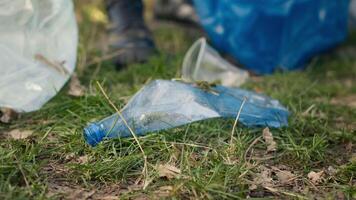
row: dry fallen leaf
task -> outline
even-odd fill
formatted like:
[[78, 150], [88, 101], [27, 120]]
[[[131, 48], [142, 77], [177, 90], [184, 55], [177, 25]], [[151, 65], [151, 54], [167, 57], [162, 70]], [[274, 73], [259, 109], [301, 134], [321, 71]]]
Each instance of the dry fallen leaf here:
[[257, 189], [257, 186], [261, 186], [265, 188], [268, 187], [273, 188], [273, 180], [271, 176], [272, 175], [272, 171], [269, 169], [265, 167], [262, 166], [260, 167], [261, 171], [260, 173], [256, 173], [256, 177], [253, 179], [253, 183], [249, 188], [250, 190], [254, 190]]
[[255, 184], [251, 184], [249, 187], [249, 190], [256, 190], [257, 189], [257, 185], [254, 183]]
[[334, 105], [347, 106], [351, 108], [356, 108], [356, 95], [349, 95], [351, 96], [339, 97], [331, 99], [331, 102], [330, 103]]
[[280, 170], [275, 172], [277, 177], [281, 184], [286, 184], [290, 183], [293, 179], [294, 180], [296, 176], [293, 173], [289, 171], [284, 170]]
[[291, 171], [287, 170], [289, 168], [283, 165], [279, 165], [278, 167], [272, 166], [271, 168], [275, 174], [280, 184], [284, 184], [283, 185], [291, 183], [291, 182], [297, 178], [297, 176], [293, 173]]
[[157, 166], [156, 169], [158, 171], [159, 177], [165, 177], [169, 179], [176, 178], [181, 174], [181, 170], [179, 169], [174, 166], [168, 164], [164, 164], [164, 165], [161, 164]]
[[346, 151], [347, 153], [351, 153], [353, 148], [353, 142], [349, 141], [345, 146]]
[[323, 178], [324, 171], [316, 172], [313, 171], [309, 172], [307, 176], [308, 176], [308, 177], [314, 185], [315, 184], [316, 184], [321, 182], [322, 180], [322, 176]]
[[78, 161], [80, 164], [84, 164], [88, 163], [89, 159], [90, 158], [86, 155], [82, 156], [78, 158]]
[[79, 199], [102, 200], [118, 200], [122, 194], [124, 194], [125, 189], [122, 189], [119, 185], [114, 183], [109, 185], [101, 186], [93, 188], [85, 188], [75, 184], [64, 181], [63, 182], [59, 180], [54, 179], [48, 183], [48, 191], [45, 197], [52, 199], [62, 199], [71, 200], [71, 199], [75, 200]]
[[79, 97], [84, 96], [85, 92], [85, 87], [81, 85], [80, 81], [77, 76], [76, 74], [73, 74], [71, 79], [70, 81], [68, 95], [76, 97]]
[[71, 152], [73, 153], [70, 153], [65, 156], [65, 160], [68, 161], [69, 161], [75, 158], [75, 153]]
[[173, 187], [171, 186], [164, 186], [160, 187], [158, 190], [157, 189], [154, 193], [158, 199], [166, 198], [170, 196], [172, 191], [173, 191]]
[[159, 188], [161, 191], [172, 191], [173, 189], [173, 187], [171, 186], [163, 186]]
[[271, 177], [271, 170], [266, 168], [267, 169], [264, 169], [261, 173], [261, 175], [259, 179], [260, 180], [260, 184], [263, 186], [270, 186], [274, 185], [272, 183], [273, 179]]
[[265, 142], [267, 145], [267, 152], [272, 152], [276, 151], [277, 147], [277, 145], [275, 141], [274, 140], [273, 136], [268, 127], [266, 127], [263, 131], [263, 137], [265, 141]]
[[326, 171], [326, 172], [329, 176], [333, 176], [337, 174], [337, 171], [334, 167], [330, 166], [329, 166]]
[[0, 118], [0, 122], [5, 123], [10, 123], [10, 122], [18, 117], [18, 113], [13, 110], [9, 108], [0, 108], [1, 117]]
[[81, 156], [79, 157], [74, 154], [76, 153], [70, 153], [65, 156], [65, 161], [68, 162], [73, 162], [81, 164], [85, 164], [88, 163], [89, 159], [89, 156], [87, 155]]
[[16, 140], [25, 139], [32, 135], [33, 133], [33, 131], [27, 130], [23, 130], [15, 129], [7, 133], [7, 136], [11, 138]]
[[87, 191], [83, 189], [77, 189], [79, 190], [75, 190], [72, 192], [68, 194], [70, 195], [66, 196], [66, 199], [73, 200], [79, 199], [83, 199], [84, 200], [89, 199], [94, 195], [96, 191], [95, 190], [89, 191]]

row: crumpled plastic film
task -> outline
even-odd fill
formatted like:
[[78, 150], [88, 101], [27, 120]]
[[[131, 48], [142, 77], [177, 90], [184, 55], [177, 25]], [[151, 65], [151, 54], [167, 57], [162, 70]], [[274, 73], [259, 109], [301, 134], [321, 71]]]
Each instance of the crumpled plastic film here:
[[[123, 117], [136, 135], [143, 135], [147, 133], [172, 128], [197, 121], [214, 118], [236, 118], [241, 107], [239, 121], [246, 126], [265, 126], [279, 128], [277, 127], [287, 126], [289, 113], [278, 101], [263, 95], [240, 89], [221, 86], [217, 86], [209, 88], [181, 82], [173, 81], [157, 80], [152, 82], [140, 90], [128, 103], [122, 110]], [[132, 136], [128, 128], [117, 113], [103, 120], [89, 125], [84, 130], [84, 136], [88, 144], [94, 146], [103, 140], [109, 138], [128, 137]]]
[[242, 64], [247, 68], [259, 74], [268, 74], [278, 70], [284, 71], [303, 68], [308, 60], [314, 56], [336, 45], [344, 40], [347, 34], [348, 27], [349, 5], [349, 0], [242, 0], [193, 0], [202, 25], [208, 34], [214, 46], [221, 52], [229, 54]]
[[77, 53], [78, 33], [72, 0], [0, 0], [0, 97], [0, 107], [4, 107], [13, 109], [19, 112], [30, 112], [38, 109], [55, 95], [62, 87], [69, 78], [75, 67]]

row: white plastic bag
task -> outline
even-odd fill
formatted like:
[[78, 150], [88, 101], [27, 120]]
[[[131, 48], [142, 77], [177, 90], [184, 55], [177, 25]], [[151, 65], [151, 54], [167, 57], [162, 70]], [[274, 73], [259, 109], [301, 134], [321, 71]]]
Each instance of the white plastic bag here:
[[78, 38], [78, 31], [73, 8], [73, 4], [71, 0], [0, 0], [0, 103], [0, 107], [11, 108], [19, 112], [28, 112], [37, 110], [54, 96], [62, 87], [69, 78], [75, 67]]

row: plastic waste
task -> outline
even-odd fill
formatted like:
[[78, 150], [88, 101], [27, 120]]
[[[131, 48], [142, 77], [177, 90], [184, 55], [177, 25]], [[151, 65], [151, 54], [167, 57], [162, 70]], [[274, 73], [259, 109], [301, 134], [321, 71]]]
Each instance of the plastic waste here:
[[284, 71], [303, 68], [306, 62], [314, 56], [336, 45], [344, 40], [347, 34], [349, 10], [349, 0], [264, 0], [260, 1], [246, 0], [193, 0], [202, 25], [208, 34], [215, 48], [221, 52], [231, 55], [247, 68], [259, 74], [268, 74], [278, 70]]
[[207, 42], [205, 38], [200, 38], [195, 42], [187, 52], [184, 58], [182, 69], [182, 76], [183, 80], [190, 82], [202, 81], [213, 82], [220, 82], [224, 86], [239, 87], [248, 80], [249, 76], [248, 72], [244, 70], [238, 68], [234, 66], [222, 58]]
[[[128, 103], [121, 112], [123, 117], [136, 135], [141, 136], [147, 133], [172, 128], [197, 121], [213, 118], [236, 118], [241, 107], [239, 121], [248, 127], [255, 126], [262, 126], [277, 127], [287, 126], [289, 113], [278, 101], [263, 95], [240, 89], [221, 86], [215, 86], [210, 88], [205, 86], [174, 81], [157, 80], [152, 82], [140, 90]], [[84, 130], [84, 136], [87, 143], [94, 146], [105, 139], [132, 136], [128, 128], [117, 113], [103, 120], [89, 125]]]
[[19, 112], [30, 112], [38, 109], [58, 92], [68, 79], [75, 68], [78, 37], [78, 32], [73, 7], [72, 0], [0, 0], [0, 97], [0, 107], [11, 108]]

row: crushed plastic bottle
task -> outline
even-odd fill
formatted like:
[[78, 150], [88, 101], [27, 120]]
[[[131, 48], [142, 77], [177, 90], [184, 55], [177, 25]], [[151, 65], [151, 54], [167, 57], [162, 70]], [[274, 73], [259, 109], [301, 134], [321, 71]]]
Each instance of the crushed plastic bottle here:
[[[216, 118], [236, 118], [241, 107], [239, 121], [246, 126], [265, 126], [279, 128], [277, 127], [287, 126], [289, 113], [278, 101], [263, 95], [240, 89], [221, 86], [208, 87], [204, 87], [198, 84], [190, 84], [182, 82], [161, 80], [157, 80], [152, 82], [140, 90], [128, 103], [122, 110], [123, 117], [136, 135], [141, 136], [151, 132], [168, 129], [194, 122], [207, 119]], [[105, 139], [132, 136], [128, 128], [118, 114], [113, 115], [101, 121], [88, 125], [84, 130], [84, 137], [88, 144], [94, 146]]]
[[346, 38], [348, 29], [349, 5], [349, 0], [193, 0], [202, 25], [208, 34], [215, 48], [221, 52], [231, 55], [248, 69], [253, 71], [258, 74], [269, 74], [275, 72], [276, 70], [285, 71], [297, 69], [302, 69], [311, 58], [337, 45]]
[[64, 84], [69, 78], [75, 67], [76, 61], [78, 38], [78, 31], [72, 1], [68, 0], [0, 0], [0, 97], [0, 107], [4, 107], [13, 109], [19, 112], [30, 112], [38, 109], [58, 92]]

